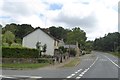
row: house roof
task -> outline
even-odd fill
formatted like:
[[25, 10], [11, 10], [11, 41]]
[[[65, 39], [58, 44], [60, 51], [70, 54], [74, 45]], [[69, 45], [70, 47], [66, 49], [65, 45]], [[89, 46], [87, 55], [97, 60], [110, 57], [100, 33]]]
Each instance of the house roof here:
[[40, 28], [41, 27], [38, 27], [36, 28], [32, 31], [26, 34], [25, 34], [23, 38], [30, 34], [38, 29], [39, 29], [49, 36], [55, 40], [60, 41], [54, 37], [46, 31], [45, 30]]

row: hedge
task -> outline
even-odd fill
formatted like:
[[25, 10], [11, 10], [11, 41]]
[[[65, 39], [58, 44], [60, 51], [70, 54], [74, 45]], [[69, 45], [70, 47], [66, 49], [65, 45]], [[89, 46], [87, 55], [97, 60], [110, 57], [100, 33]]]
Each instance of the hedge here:
[[2, 57], [5, 58], [37, 58], [38, 56], [38, 51], [36, 49], [24, 48], [18, 48], [6, 47], [2, 47]]

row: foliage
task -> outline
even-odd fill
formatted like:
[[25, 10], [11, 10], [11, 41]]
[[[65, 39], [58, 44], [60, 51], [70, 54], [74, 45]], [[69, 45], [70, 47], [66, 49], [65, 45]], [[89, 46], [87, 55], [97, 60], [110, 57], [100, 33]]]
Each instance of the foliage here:
[[60, 54], [65, 54], [63, 53], [67, 52], [67, 49], [62, 46], [58, 48], [60, 49], [58, 50], [62, 53]]
[[86, 38], [87, 40], [86, 33], [84, 31], [79, 28], [73, 28], [72, 31], [67, 34], [67, 43], [71, 44], [75, 44], [77, 42], [82, 46], [86, 45], [85, 44]]
[[93, 44], [94, 49], [96, 50], [109, 51], [117, 51], [118, 48], [119, 50], [120, 42], [120, 33], [119, 32], [115, 32], [113, 33], [108, 33], [108, 35], [106, 35], [103, 37], [95, 39], [94, 43]]
[[45, 43], [43, 46], [43, 51], [41, 52], [46, 52], [47, 46]]
[[93, 47], [93, 41], [86, 41], [85, 46], [85, 50], [87, 54], [88, 52], [88, 54], [92, 51]]
[[42, 57], [45, 58], [52, 58], [54, 56], [43, 54]]
[[66, 41], [67, 33], [71, 31], [72, 30], [65, 29], [62, 27], [57, 27], [53, 26], [49, 28], [50, 34], [54, 37], [58, 39], [64, 39], [64, 41]]
[[36, 44], [36, 48], [39, 50], [40, 50], [41, 44], [42, 43], [38, 41]]
[[10, 24], [4, 25], [6, 26], [2, 28], [2, 34], [3, 34], [7, 31], [11, 31], [15, 36], [15, 42], [20, 43], [22, 42], [22, 38], [25, 37], [23, 36], [30, 32], [34, 30], [34, 29], [31, 25], [27, 24], [23, 24], [19, 25], [19, 24], [12, 23]]
[[24, 48], [20, 48], [6, 47], [2, 47], [2, 57], [5, 58], [38, 58], [38, 51], [35, 49]]
[[6, 40], [2, 42], [4, 42], [8, 43], [10, 47], [13, 42], [14, 42], [15, 36], [11, 31], [6, 31], [4, 35], [3, 36], [3, 40]]
[[2, 43], [2, 46], [5, 47], [9, 47], [9, 44], [7, 43]]
[[38, 63], [52, 63], [52, 59], [46, 58], [39, 58], [38, 61]]
[[41, 42], [38, 41], [36, 44], [36, 47], [39, 53], [39, 54], [41, 58], [41, 52], [46, 52], [47, 45], [45, 43], [42, 47]]
[[70, 49], [70, 55], [72, 56], [76, 56], [76, 52], [75, 49]]
[[11, 47], [13, 47], [17, 48], [22, 47], [22, 45], [17, 43], [13, 43], [12, 45], [11, 43]]

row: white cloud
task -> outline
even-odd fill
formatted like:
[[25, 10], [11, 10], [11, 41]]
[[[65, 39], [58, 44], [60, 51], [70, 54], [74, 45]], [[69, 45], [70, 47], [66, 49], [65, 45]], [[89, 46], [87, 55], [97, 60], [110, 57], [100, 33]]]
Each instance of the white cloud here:
[[[117, 7], [118, 0], [68, 0], [29, 0], [1, 0], [0, 3], [0, 23], [3, 25], [13, 22], [23, 24], [23, 23], [27, 24], [31, 24], [34, 27], [40, 26], [41, 27], [59, 26], [63, 26], [65, 28], [69, 28], [77, 26], [79, 26], [86, 31], [88, 39], [92, 40], [96, 38], [97, 37], [103, 36], [109, 32], [112, 32], [117, 31], [118, 20], [117, 9], [116, 11]], [[63, 6], [60, 9], [56, 10], [49, 10], [49, 8], [51, 4], [59, 4]]]

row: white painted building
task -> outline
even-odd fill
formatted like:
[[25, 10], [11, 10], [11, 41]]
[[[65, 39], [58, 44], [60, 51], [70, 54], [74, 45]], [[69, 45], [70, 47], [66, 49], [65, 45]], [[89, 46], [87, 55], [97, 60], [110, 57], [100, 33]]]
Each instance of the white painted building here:
[[47, 45], [46, 52], [44, 54], [53, 56], [54, 54], [54, 49], [58, 49], [58, 40], [57, 40], [49, 34], [44, 31], [40, 28], [39, 27], [37, 28], [32, 32], [28, 34], [23, 38], [22, 45], [24, 47], [32, 48], [36, 48], [36, 44], [37, 42], [41, 42], [41, 46], [42, 45], [46, 44]]

